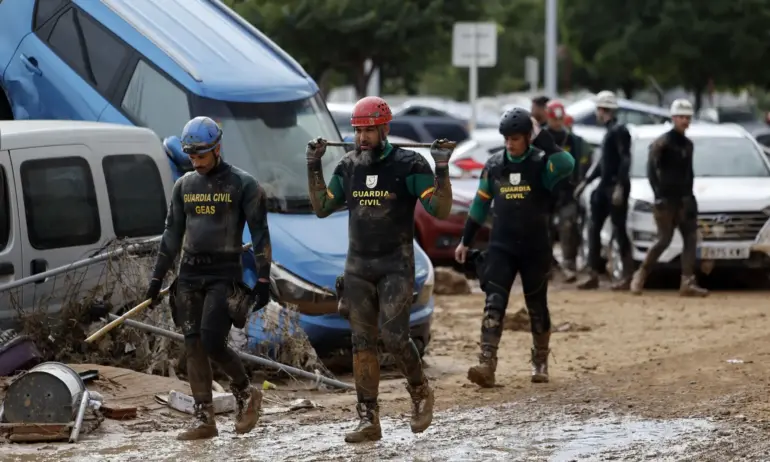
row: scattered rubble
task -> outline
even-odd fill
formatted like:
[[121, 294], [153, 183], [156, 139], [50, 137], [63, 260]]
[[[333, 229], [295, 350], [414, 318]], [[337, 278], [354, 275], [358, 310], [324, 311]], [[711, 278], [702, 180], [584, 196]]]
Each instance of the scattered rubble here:
[[465, 295], [471, 293], [471, 287], [466, 277], [462, 274], [450, 268], [440, 267], [435, 267], [434, 272], [435, 278], [434, 293], [440, 295]]
[[[527, 309], [523, 307], [512, 313], [510, 311], [506, 314], [503, 325], [505, 330], [528, 332], [531, 332], [530, 323], [530, 318]], [[556, 324], [552, 322], [551, 333], [578, 332], [587, 332], [593, 329], [589, 326], [582, 325], [572, 322], [564, 322]]]

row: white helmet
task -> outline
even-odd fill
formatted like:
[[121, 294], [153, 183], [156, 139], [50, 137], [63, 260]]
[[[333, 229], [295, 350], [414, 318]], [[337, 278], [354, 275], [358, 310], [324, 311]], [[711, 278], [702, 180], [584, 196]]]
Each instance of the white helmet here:
[[686, 99], [675, 99], [671, 105], [670, 110], [670, 116], [687, 116], [692, 117], [694, 113], [693, 105]]
[[616, 96], [614, 92], [607, 90], [598, 93], [595, 98], [595, 102], [597, 107], [607, 109], [617, 109], [618, 105]]

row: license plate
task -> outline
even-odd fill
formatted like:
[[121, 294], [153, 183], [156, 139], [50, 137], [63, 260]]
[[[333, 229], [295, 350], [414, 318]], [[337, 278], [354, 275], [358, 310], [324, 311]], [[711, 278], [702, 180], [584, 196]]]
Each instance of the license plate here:
[[718, 260], [725, 260], [748, 259], [750, 256], [750, 248], [746, 247], [702, 247], [698, 249], [699, 258], [703, 259]]

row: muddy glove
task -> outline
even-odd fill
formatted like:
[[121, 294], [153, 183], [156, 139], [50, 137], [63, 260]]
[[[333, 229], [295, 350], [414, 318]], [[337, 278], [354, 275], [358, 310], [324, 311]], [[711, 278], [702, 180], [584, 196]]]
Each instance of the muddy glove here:
[[612, 204], [617, 207], [623, 206], [624, 196], [624, 188], [620, 185], [616, 185], [613, 191], [612, 196]]
[[441, 139], [439, 140], [435, 140], [431, 145], [430, 149], [430, 153], [435, 163], [436, 169], [447, 168], [449, 159], [452, 153], [454, 148], [444, 147], [445, 144], [449, 143], [449, 141], [445, 139]]
[[587, 186], [585, 182], [581, 181], [576, 187], [573, 193], [573, 198], [577, 200], [579, 200], [582, 194], [586, 187]]
[[160, 294], [162, 283], [160, 279], [153, 278], [150, 282], [146, 293], [143, 301], [152, 300], [152, 302], [149, 308], [153, 309], [161, 299]]
[[317, 139], [311, 140], [308, 144], [306, 151], [306, 158], [309, 164], [320, 160], [325, 153], [327, 145], [327, 141], [319, 136]]
[[269, 301], [270, 297], [270, 283], [264, 281], [258, 280], [253, 290], [253, 295], [256, 299], [254, 306], [253, 311], [257, 311], [261, 309], [266, 306]]

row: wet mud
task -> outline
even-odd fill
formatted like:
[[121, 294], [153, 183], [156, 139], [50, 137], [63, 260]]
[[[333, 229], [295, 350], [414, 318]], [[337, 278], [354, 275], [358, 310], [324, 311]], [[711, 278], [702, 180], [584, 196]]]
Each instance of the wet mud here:
[[[425, 357], [426, 373], [436, 389], [436, 411], [433, 424], [426, 432], [415, 436], [409, 429], [410, 403], [402, 380], [393, 371], [384, 371], [380, 389], [383, 441], [358, 445], [345, 444], [342, 435], [355, 426], [355, 393], [311, 392], [291, 383], [266, 392], [267, 403], [309, 397], [321, 407], [297, 412], [268, 412], [251, 435], [235, 436], [231, 416], [220, 416], [220, 436], [210, 441], [180, 443], [173, 439], [187, 417], [165, 409], [142, 413], [136, 422], [108, 421], [78, 444], [1, 445], [2, 460], [35, 461], [227, 460], [272, 461], [590, 461], [617, 460], [689, 461], [770, 460], [770, 342], [766, 341], [770, 325], [765, 292], [717, 292], [705, 299], [684, 299], [669, 291], [651, 291], [640, 297], [603, 291], [585, 293], [556, 286], [549, 298], [555, 333], [551, 338], [550, 384], [530, 384], [528, 359], [531, 336], [524, 330], [504, 330], [500, 348], [496, 388], [482, 390], [468, 383], [465, 372], [477, 359], [483, 297], [478, 294], [438, 297], [432, 339]], [[519, 287], [514, 289], [508, 311], [513, 316], [523, 304]]]

